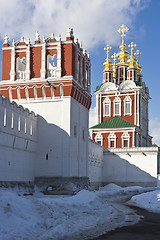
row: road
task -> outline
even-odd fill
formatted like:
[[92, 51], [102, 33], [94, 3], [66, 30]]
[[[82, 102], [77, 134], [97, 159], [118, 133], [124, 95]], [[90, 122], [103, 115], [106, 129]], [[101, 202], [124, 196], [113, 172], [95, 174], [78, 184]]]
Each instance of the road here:
[[122, 227], [115, 230], [109, 232], [101, 236], [94, 238], [94, 240], [160, 240], [160, 214], [152, 213], [145, 210], [133, 207], [132, 208], [137, 211], [135, 212], [139, 215], [144, 217], [140, 222], [134, 225]]

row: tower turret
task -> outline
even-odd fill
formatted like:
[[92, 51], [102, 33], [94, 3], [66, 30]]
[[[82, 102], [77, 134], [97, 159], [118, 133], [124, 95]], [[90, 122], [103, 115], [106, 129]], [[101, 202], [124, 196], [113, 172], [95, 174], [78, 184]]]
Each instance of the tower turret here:
[[107, 57], [105, 63], [103, 65], [105, 68], [103, 72], [103, 82], [112, 82], [113, 80], [113, 72], [112, 67], [113, 65], [109, 57], [109, 50], [113, 47], [111, 47], [107, 44], [106, 48], [103, 49], [106, 50], [107, 50]]

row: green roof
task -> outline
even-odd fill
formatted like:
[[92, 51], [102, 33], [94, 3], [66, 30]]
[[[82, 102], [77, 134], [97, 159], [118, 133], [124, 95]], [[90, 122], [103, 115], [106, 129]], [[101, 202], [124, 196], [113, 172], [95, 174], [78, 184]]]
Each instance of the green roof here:
[[136, 86], [143, 86], [143, 82], [141, 82], [135, 81]]
[[104, 84], [100, 84], [102, 85], [96, 87], [96, 91], [95, 92], [99, 91], [101, 86]]
[[137, 126], [117, 116], [116, 116], [108, 120], [106, 120], [106, 121], [92, 127], [89, 129], [97, 129], [97, 128], [101, 129], [105, 128], [103, 129], [108, 128], [124, 128], [131, 127], [135, 127]]

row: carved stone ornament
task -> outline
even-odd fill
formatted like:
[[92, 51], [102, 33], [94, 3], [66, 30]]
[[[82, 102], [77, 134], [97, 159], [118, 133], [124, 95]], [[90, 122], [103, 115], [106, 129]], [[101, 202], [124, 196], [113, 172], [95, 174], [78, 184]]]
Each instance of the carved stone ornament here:
[[100, 89], [101, 92], [116, 91], [117, 90], [117, 86], [113, 83], [111, 82], [107, 82], [103, 84]]

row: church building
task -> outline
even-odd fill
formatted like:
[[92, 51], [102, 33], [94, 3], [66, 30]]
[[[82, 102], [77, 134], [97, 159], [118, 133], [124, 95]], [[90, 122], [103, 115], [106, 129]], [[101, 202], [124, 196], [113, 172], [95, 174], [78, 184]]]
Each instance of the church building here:
[[96, 104], [98, 124], [90, 128], [90, 135], [93, 140], [105, 148], [123, 148], [152, 146], [152, 137], [148, 133], [148, 103], [150, 98], [148, 89], [142, 79], [141, 69], [139, 62], [139, 55], [142, 53], [138, 50], [134, 52], [136, 45], [132, 42], [128, 45], [131, 53], [128, 52], [124, 39], [128, 30], [123, 24], [118, 31], [121, 35], [122, 41], [119, 52], [113, 54], [113, 64], [111, 61], [109, 55], [110, 46], [108, 44], [105, 49], [107, 52], [107, 57], [104, 64], [103, 79], [103, 83], [97, 87], [95, 92], [96, 96]]

